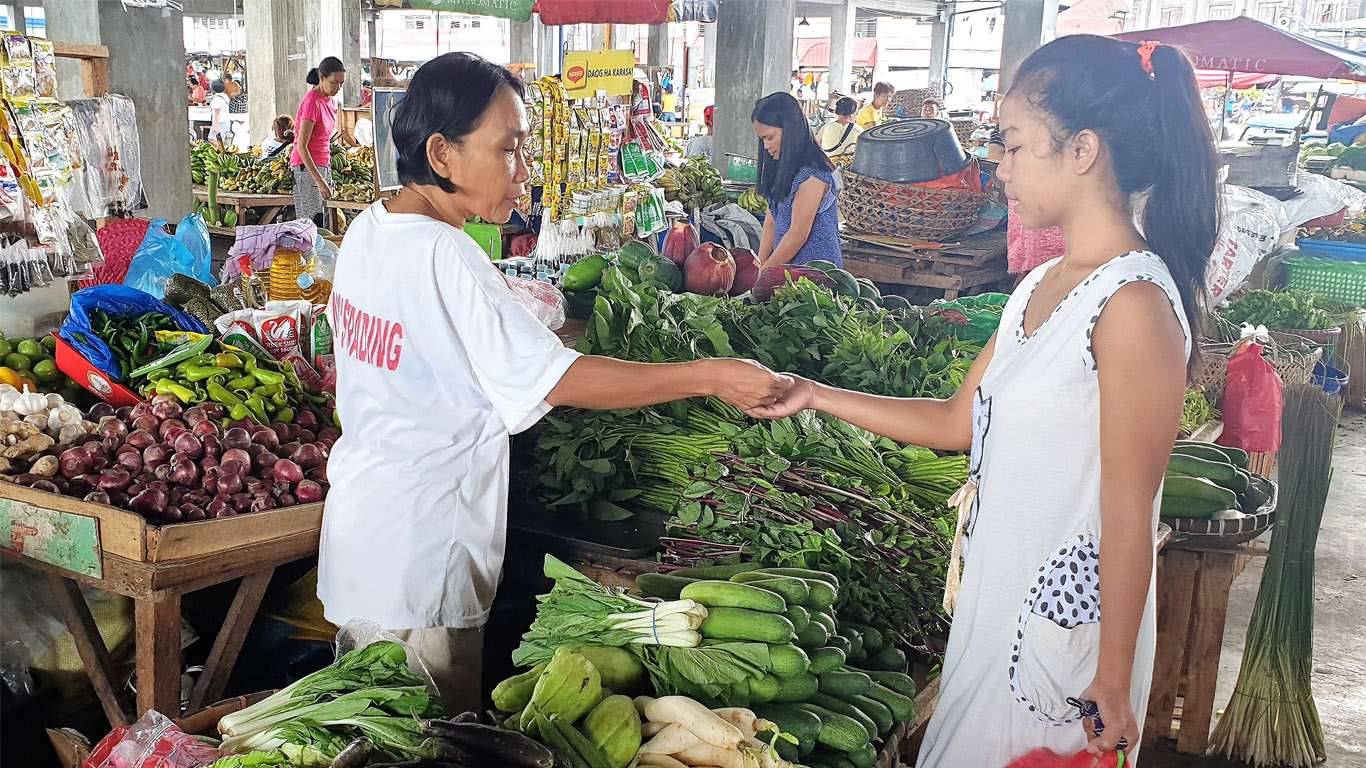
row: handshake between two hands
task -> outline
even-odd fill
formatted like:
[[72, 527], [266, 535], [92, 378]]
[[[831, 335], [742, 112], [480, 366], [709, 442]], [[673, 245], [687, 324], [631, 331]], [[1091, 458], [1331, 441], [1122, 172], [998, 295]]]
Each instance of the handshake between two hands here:
[[811, 381], [795, 375], [775, 373], [755, 361], [731, 359], [714, 359], [706, 362], [716, 366], [714, 395], [755, 418], [777, 419], [786, 417], [814, 406], [815, 386]]

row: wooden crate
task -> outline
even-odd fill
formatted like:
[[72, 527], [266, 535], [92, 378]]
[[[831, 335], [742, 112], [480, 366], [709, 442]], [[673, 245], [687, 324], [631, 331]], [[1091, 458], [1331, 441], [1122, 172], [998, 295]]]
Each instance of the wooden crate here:
[[[0, 525], [7, 525], [8, 535], [0, 539], [0, 546], [25, 556], [95, 578], [102, 578], [104, 555], [114, 555], [132, 561], [150, 563], [172, 563], [302, 535], [319, 535], [323, 504], [317, 503], [201, 521], [156, 525], [135, 513], [0, 481]], [[54, 545], [53, 535], [61, 535], [65, 542]]]

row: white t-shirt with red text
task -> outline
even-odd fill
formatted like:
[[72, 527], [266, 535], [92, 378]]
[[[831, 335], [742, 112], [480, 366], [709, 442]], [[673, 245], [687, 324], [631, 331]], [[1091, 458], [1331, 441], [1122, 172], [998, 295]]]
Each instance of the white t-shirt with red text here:
[[577, 357], [520, 302], [477, 243], [461, 230], [422, 215], [389, 213], [380, 200], [353, 221], [341, 246], [329, 308], [337, 365], [337, 407], [344, 432], [329, 456], [330, 489], [323, 518], [318, 584], [327, 619], [338, 625], [365, 618], [391, 630], [435, 627], [474, 628], [486, 623], [504, 558], [509, 467], [509, 436], [529, 428], [552, 407], [544, 400]]

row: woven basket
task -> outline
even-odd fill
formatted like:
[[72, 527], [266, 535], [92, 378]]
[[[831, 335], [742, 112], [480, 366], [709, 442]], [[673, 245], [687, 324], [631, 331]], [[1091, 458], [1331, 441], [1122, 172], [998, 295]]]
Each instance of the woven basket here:
[[1232, 546], [1250, 541], [1263, 533], [1274, 523], [1278, 501], [1278, 488], [1276, 483], [1254, 471], [1252, 481], [1258, 492], [1256, 497], [1249, 496], [1245, 498], [1243, 511], [1246, 516], [1235, 520], [1223, 520], [1180, 518], [1163, 518], [1175, 530], [1175, 539], [1183, 541], [1194, 541], [1221, 546]]
[[970, 146], [970, 141], [972, 134], [976, 131], [978, 124], [974, 118], [968, 117], [962, 118], [951, 118], [949, 121], [953, 127], [960, 144], [966, 147]]
[[932, 98], [937, 100], [941, 97], [936, 89], [925, 88], [901, 90], [896, 91], [883, 112], [887, 118], [898, 117], [919, 118], [924, 102]]
[[[1314, 346], [1309, 342], [1291, 334], [1272, 331], [1270, 361], [1285, 386], [1311, 382], [1314, 365], [1324, 356], [1322, 348], [1314, 348], [1307, 352], [1301, 351], [1295, 347]], [[1191, 384], [1199, 386], [1216, 402], [1221, 399], [1227, 384], [1228, 360], [1234, 344], [1202, 341], [1200, 345], [1200, 367], [1191, 378]]]
[[935, 241], [950, 239], [973, 227], [986, 200], [985, 196], [965, 189], [931, 188], [883, 181], [844, 170], [842, 174], [844, 185], [839, 197], [840, 212], [850, 232]]

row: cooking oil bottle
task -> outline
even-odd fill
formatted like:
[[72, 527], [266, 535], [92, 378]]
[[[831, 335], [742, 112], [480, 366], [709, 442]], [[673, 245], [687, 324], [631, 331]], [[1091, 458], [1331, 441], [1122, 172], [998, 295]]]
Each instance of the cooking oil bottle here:
[[274, 301], [289, 300], [298, 300], [304, 298], [298, 281], [300, 274], [305, 271], [306, 265], [301, 251], [277, 246], [271, 266], [267, 292], [270, 300]]

